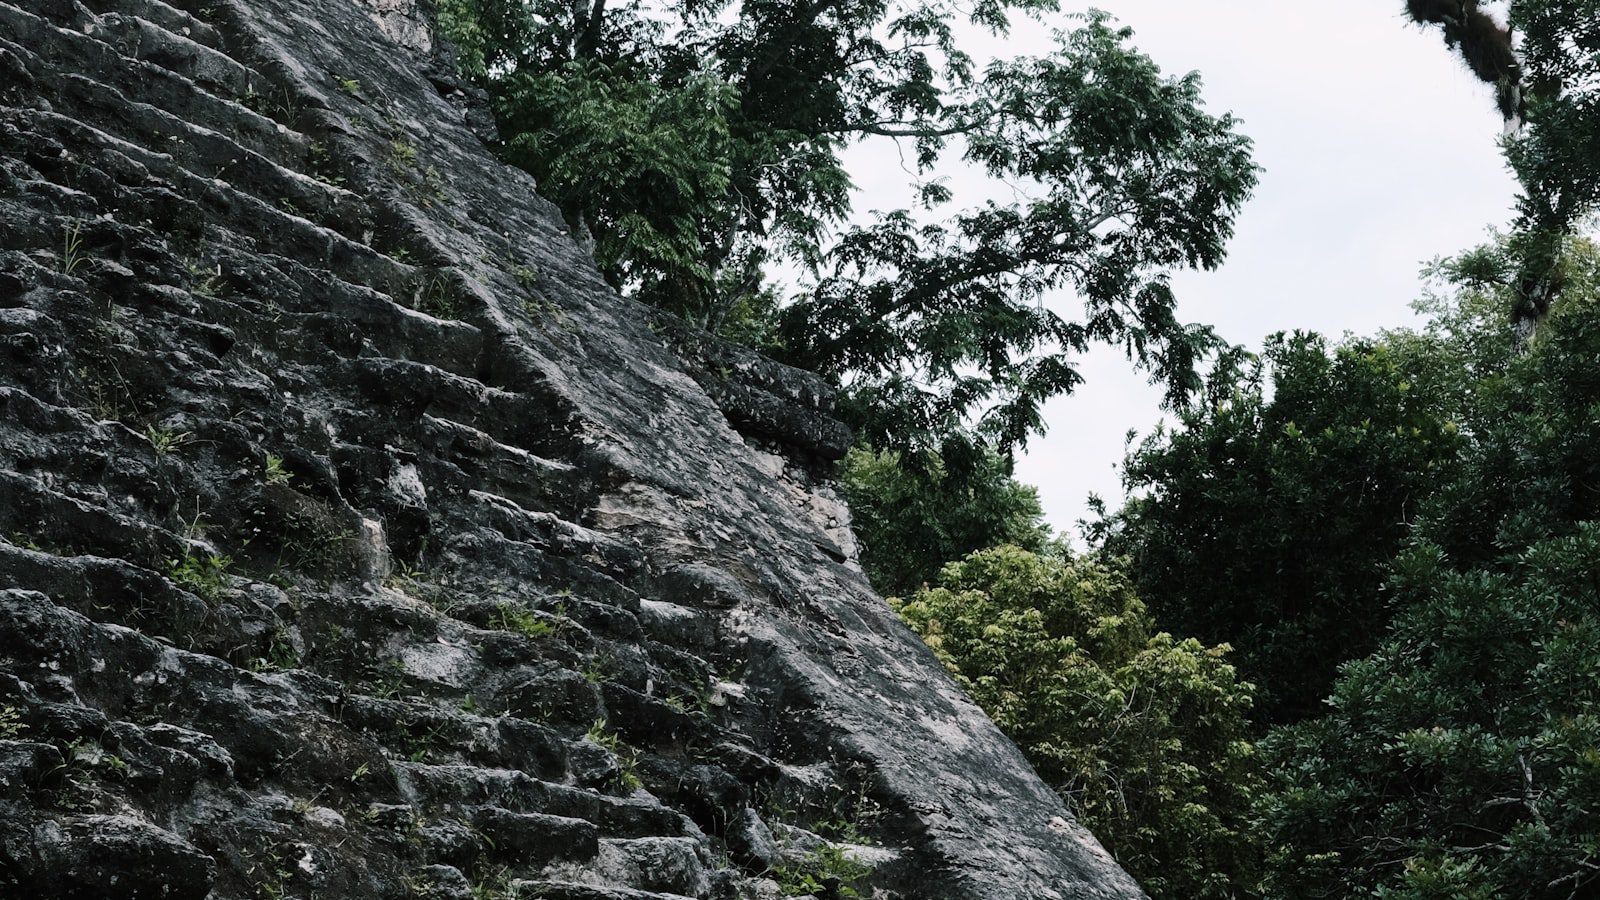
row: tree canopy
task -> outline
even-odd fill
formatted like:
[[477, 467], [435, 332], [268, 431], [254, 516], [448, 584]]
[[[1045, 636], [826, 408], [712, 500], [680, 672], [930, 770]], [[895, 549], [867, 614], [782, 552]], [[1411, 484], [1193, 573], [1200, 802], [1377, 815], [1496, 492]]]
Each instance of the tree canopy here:
[[857, 447], [847, 455], [841, 473], [840, 485], [851, 512], [853, 528], [861, 544], [861, 561], [872, 583], [883, 595], [907, 595], [934, 579], [946, 563], [995, 546], [1012, 545], [1036, 552], [1044, 551], [1050, 537], [1036, 490], [1013, 479], [1008, 461], [996, 453], [978, 448], [976, 458], [951, 458], [930, 454], [910, 455], [892, 451], [877, 452]]
[[1298, 333], [1270, 338], [1260, 356], [1226, 358], [1208, 378], [1207, 401], [1182, 416], [1174, 428], [1154, 433], [1129, 454], [1123, 479], [1133, 499], [1102, 529], [1107, 550], [1128, 557], [1138, 590], [1165, 626], [1210, 642], [1230, 642], [1245, 676], [1261, 685], [1260, 716], [1265, 723], [1293, 720], [1318, 709], [1340, 663], [1375, 648], [1390, 612], [1381, 590], [1386, 564], [1402, 547], [1421, 504], [1448, 474], [1461, 442], [1458, 425], [1430, 392], [1418, 390], [1419, 370], [1430, 356], [1412, 344], [1354, 339], [1335, 346], [1319, 336]]
[[1324, 714], [1274, 734], [1266, 743], [1273, 787], [1264, 806], [1262, 839], [1270, 854], [1268, 886], [1274, 896], [1493, 897], [1589, 897], [1600, 884], [1600, 679], [1600, 597], [1594, 575], [1600, 568], [1600, 434], [1595, 433], [1600, 390], [1593, 363], [1600, 344], [1593, 248], [1578, 246], [1562, 262], [1575, 277], [1528, 352], [1507, 358], [1499, 341], [1457, 340], [1472, 331], [1457, 327], [1478, 302], [1471, 291], [1428, 333], [1445, 347], [1490, 349], [1488, 364], [1456, 370], [1470, 404], [1460, 467], [1423, 506], [1410, 545], [1393, 564], [1387, 593], [1395, 621], [1375, 652], [1343, 667]]
[[[1176, 270], [1220, 264], [1235, 215], [1257, 181], [1249, 146], [1232, 117], [1204, 111], [1198, 76], [1167, 77], [1131, 44], [1132, 33], [1098, 12], [1079, 18], [1046, 56], [977, 63], [958, 43], [962, 27], [1005, 34], [1012, 18], [1054, 8], [1037, 0], [985, 0], [965, 10], [911, 0], [746, 0], [733, 4], [554, 3], [549, 0], [445, 0], [443, 22], [463, 48], [464, 67], [491, 92], [508, 159], [529, 170], [594, 248], [599, 267], [618, 287], [648, 302], [834, 379], [848, 395], [847, 410], [871, 447], [930, 450], [975, 426], [984, 438], [1007, 448], [1044, 429], [1039, 406], [1079, 383], [1073, 357], [1097, 342], [1119, 346], [1178, 402], [1195, 387], [1194, 365], [1217, 344], [1209, 329], [1180, 322], [1168, 277]], [[851, 178], [840, 156], [847, 145], [868, 137], [899, 139], [915, 159], [917, 207], [881, 212], [865, 224], [849, 220]], [[1018, 188], [1013, 202], [962, 203], [933, 173], [941, 163], [959, 163]], [[772, 277], [778, 266], [799, 274], [785, 283]]]

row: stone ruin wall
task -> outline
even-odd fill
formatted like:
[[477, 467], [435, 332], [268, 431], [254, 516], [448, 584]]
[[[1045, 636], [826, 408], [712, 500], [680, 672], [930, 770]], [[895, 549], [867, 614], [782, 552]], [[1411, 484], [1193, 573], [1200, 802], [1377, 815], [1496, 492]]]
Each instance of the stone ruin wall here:
[[526, 175], [498, 164], [485, 148], [486, 113], [440, 59], [426, 17], [400, 0], [135, 0], [0, 0], [0, 896], [75, 898], [537, 898], [579, 900], [769, 897], [812, 866], [820, 898], [1118, 898], [1143, 896], [865, 583], [828, 470], [849, 443], [818, 380], [695, 335], [608, 290]]

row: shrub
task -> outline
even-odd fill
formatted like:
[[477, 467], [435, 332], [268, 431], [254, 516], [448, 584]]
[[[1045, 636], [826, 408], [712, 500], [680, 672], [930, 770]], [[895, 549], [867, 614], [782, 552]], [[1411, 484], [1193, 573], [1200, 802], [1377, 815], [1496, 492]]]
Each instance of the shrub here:
[[973, 554], [944, 568], [938, 587], [922, 590], [907, 601], [891, 601], [1001, 729], [1014, 739], [1044, 778], [1062, 794], [1076, 814], [1154, 897], [1229, 897], [1248, 892], [1255, 879], [1255, 855], [1246, 830], [1257, 777], [1245, 716], [1251, 705], [1252, 686], [1237, 681], [1224, 646], [1212, 647], [1152, 630], [1150, 619], [1124, 576], [1097, 558], [1033, 553], [1016, 547], [1002, 547]]

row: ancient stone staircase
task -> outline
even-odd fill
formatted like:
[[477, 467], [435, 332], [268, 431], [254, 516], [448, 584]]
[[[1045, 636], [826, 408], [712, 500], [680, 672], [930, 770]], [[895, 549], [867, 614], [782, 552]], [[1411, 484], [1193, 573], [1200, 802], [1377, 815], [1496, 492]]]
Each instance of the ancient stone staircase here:
[[0, 888], [63, 897], [541, 897], [550, 900], [759, 896], [1054, 897], [1138, 894], [863, 584], [822, 472], [847, 442], [815, 380], [697, 338], [614, 297], [522, 174], [495, 167], [473, 131], [482, 110], [444, 68], [391, 42], [356, 5], [292, 0], [0, 0]]

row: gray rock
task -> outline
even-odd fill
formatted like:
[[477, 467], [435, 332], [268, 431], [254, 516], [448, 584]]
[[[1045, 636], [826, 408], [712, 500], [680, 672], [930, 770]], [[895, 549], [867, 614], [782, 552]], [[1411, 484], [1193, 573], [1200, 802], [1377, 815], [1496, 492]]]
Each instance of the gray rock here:
[[607, 881], [635, 886], [643, 890], [698, 897], [705, 895], [709, 888], [709, 880], [699, 853], [701, 844], [693, 838], [665, 838], [654, 837], [626, 840], [610, 839], [601, 843], [595, 869], [607, 876]]
[[780, 859], [780, 851], [771, 831], [756, 811], [747, 808], [729, 830], [728, 838], [730, 846], [748, 867], [758, 871], [765, 871], [776, 865]]
[[435, 864], [422, 867], [411, 879], [410, 887], [414, 889], [426, 900], [471, 900], [473, 889], [471, 884], [463, 873], [454, 867], [446, 865]]
[[[426, 4], [409, 0], [0, 0], [0, 430], [0, 704], [16, 711], [0, 742], [0, 896], [181, 897], [241, 892], [369, 898], [405, 895], [425, 882], [442, 898], [492, 879], [545, 898], [759, 895], [779, 848], [770, 833], [844, 820], [879, 845], [863, 893], [972, 900], [1140, 897], [1139, 891], [864, 581], [829, 470], [851, 441], [825, 384], [616, 296], [527, 175], [497, 163], [485, 141], [485, 98], [454, 75]], [[621, 741], [644, 788], [618, 797], [615, 762], [581, 739], [597, 720]]]
[[573, 778], [582, 786], [594, 788], [605, 788], [615, 783], [620, 775], [620, 766], [616, 755], [609, 750], [586, 740], [573, 743], [568, 750], [568, 766]]
[[212, 860], [174, 834], [129, 816], [93, 816], [72, 818], [64, 822], [40, 821], [31, 828], [32, 847], [21, 853], [9, 837], [0, 840], [0, 882], [45, 896], [76, 898], [126, 897], [132, 900], [203, 898], [209, 894], [215, 873]]

